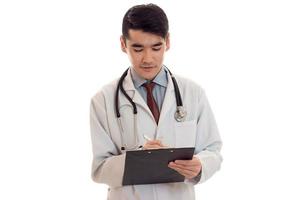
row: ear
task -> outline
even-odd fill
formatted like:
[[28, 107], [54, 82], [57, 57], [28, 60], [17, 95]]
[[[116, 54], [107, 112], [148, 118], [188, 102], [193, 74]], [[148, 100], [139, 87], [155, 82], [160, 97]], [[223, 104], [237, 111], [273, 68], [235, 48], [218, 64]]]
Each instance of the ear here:
[[170, 46], [170, 34], [168, 33], [166, 37], [166, 51], [169, 50]]
[[128, 53], [126, 51], [126, 38], [125, 40], [124, 36], [120, 36], [120, 39], [121, 49], [124, 53]]

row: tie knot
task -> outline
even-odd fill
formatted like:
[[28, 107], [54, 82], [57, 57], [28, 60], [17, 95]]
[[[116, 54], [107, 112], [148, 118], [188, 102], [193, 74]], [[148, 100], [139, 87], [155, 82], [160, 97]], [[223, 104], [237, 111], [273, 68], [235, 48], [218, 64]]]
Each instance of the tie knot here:
[[155, 83], [153, 82], [147, 82], [143, 84], [143, 88], [144, 86], [147, 90], [148, 91], [152, 91], [155, 85]]

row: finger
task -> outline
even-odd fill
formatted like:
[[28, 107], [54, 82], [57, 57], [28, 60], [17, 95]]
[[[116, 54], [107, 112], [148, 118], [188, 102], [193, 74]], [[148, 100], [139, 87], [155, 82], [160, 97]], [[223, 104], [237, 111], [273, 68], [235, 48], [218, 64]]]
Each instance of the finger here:
[[146, 144], [144, 147], [144, 149], [159, 149], [163, 147], [159, 145], [152, 145]]
[[154, 146], [154, 144], [158, 145], [162, 145], [162, 142], [159, 140], [149, 140], [151, 141], [147, 141], [146, 144], [153, 144]]
[[195, 161], [191, 162], [190, 160], [175, 160], [174, 162], [179, 165], [188, 166], [200, 166], [201, 164], [197, 162], [193, 162]]
[[195, 173], [199, 173], [201, 168], [200, 168], [196, 166], [185, 166], [177, 164], [173, 162], [172, 162], [168, 164], [172, 167], [173, 167], [183, 170], [187, 170], [192, 172]]
[[153, 143], [149, 144], [151, 143], [147, 143], [143, 146], [162, 146], [162, 145], [155, 143]]
[[162, 144], [163, 143], [159, 140], [154, 140], [152, 141], [158, 144]]
[[153, 145], [154, 147], [155, 148], [166, 148], [168, 147], [164, 145], [160, 142], [162, 141], [156, 140], [151, 140], [153, 141], [149, 141], [145, 143], [144, 148], [150, 148], [148, 147], [152, 148]]
[[188, 166], [201, 166], [201, 162], [200, 162], [199, 158], [198, 158], [194, 156], [192, 160], [176, 160], [175, 162], [176, 164], [180, 164]]
[[169, 167], [173, 169], [185, 177], [191, 179], [189, 178], [193, 178], [198, 174], [194, 172], [188, 170], [182, 169], [179, 168], [174, 166], [175, 167]]

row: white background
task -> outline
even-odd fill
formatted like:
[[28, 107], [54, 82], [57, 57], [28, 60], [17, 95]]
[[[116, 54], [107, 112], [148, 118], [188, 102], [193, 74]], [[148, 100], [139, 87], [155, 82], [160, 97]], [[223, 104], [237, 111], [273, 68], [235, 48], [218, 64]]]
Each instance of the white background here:
[[[94, 183], [89, 176], [92, 156], [89, 127], [89, 108], [90, 98], [105, 84], [118, 77], [129, 64], [126, 55], [121, 52], [119, 42], [122, 18], [128, 8], [145, 1], [83, 1], [76, 0], [25, 1], [0, 1], [0, 199], [106, 199], [107, 186]], [[300, 58], [300, 7], [298, 1], [285, 0], [217, 1], [170, 1], [154, 1], [166, 11], [170, 22], [171, 48], [167, 55], [165, 62], [175, 73], [193, 79], [204, 87], [216, 117], [224, 145], [222, 151], [224, 159], [221, 171], [205, 183], [196, 186], [197, 199], [207, 200], [226, 199], [299, 199], [300, 162], [299, 158], [300, 112], [299, 76]]]

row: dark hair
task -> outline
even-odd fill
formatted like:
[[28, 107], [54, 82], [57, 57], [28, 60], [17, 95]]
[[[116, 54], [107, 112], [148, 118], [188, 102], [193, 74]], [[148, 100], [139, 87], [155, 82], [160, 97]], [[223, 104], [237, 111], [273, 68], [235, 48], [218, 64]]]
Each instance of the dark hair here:
[[169, 27], [167, 17], [164, 11], [158, 6], [154, 4], [144, 4], [142, 5], [138, 5], [134, 6], [128, 10], [124, 16], [123, 20], [122, 29], [122, 33], [125, 38], [123, 39], [129, 39], [129, 29], [140, 30], [160, 36], [164, 38], [167, 36]]

